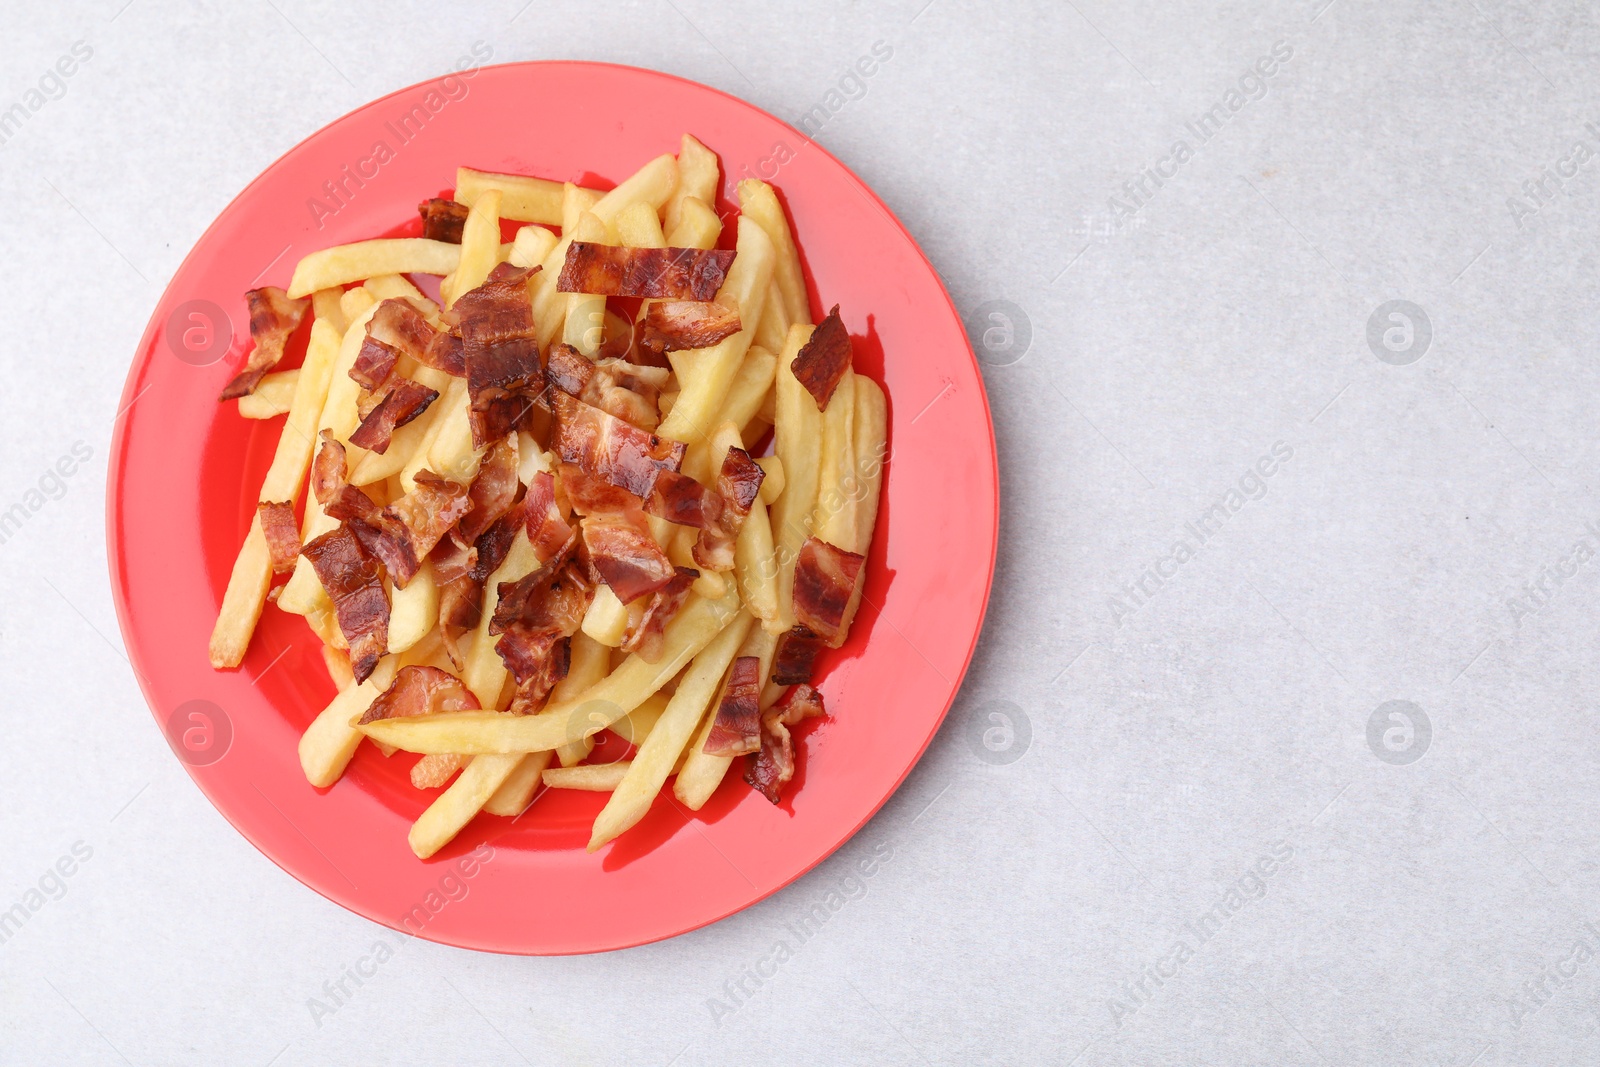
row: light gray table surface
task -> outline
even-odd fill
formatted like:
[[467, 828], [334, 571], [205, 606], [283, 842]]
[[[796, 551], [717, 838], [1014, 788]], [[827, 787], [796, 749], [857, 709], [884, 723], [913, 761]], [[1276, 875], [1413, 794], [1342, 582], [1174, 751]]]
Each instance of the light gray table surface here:
[[[1600, 526], [1600, 374], [1593, 355], [1600, 241], [1600, 17], [1590, 5], [1495, 0], [981, 4], [970, 0], [723, 5], [704, 0], [486, 5], [102, 2], [42, 6], [6, 3], [0, 110], [46, 95], [0, 146], [3, 223], [0, 513], [22, 502], [28, 517], [1, 544], [0, 910], [41, 889], [48, 899], [0, 944], [0, 1062], [172, 1064], [600, 1064], [1553, 1065], [1600, 1063], [1600, 753], [1594, 721]], [[281, 873], [213, 811], [153, 727], [123, 653], [107, 581], [103, 517], [106, 459], [127, 363], [163, 286], [208, 222], [255, 174], [311, 131], [372, 98], [443, 71], [479, 41], [500, 61], [577, 56], [654, 67], [714, 85], [797, 121], [878, 41], [893, 57], [828, 120], [818, 139], [871, 184], [921, 242], [964, 314], [1001, 307], [1015, 332], [979, 337], [1002, 465], [1002, 545], [988, 625], [954, 711], [919, 767], [855, 840], [781, 894], [709, 928], [645, 948], [581, 958], [513, 959], [411, 942], [330, 1014], [312, 1008], [383, 932]], [[849, 894], [823, 929], [759, 984], [744, 977], [831, 890]], [[48, 73], [76, 47], [91, 54], [58, 83]], [[859, 884], [849, 873], [874, 850], [889, 857]]]

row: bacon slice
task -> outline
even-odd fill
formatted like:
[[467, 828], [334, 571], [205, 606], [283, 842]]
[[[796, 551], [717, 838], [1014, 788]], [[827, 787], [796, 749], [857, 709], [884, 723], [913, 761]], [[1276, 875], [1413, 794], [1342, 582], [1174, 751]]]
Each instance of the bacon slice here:
[[399, 351], [369, 335], [363, 342], [356, 359], [349, 370], [349, 376], [369, 392], [379, 391], [389, 379], [398, 361]]
[[794, 375], [814, 398], [820, 410], [826, 411], [830, 400], [839, 382], [851, 365], [852, 351], [849, 336], [839, 316], [839, 306], [836, 304], [822, 323], [817, 325], [811, 337], [800, 350], [791, 364]]
[[294, 570], [302, 546], [299, 532], [291, 502], [263, 502], [258, 504], [258, 517], [267, 545], [273, 574], [285, 574]]
[[721, 286], [734, 257], [734, 250], [707, 250], [683, 248], [631, 248], [575, 241], [570, 244], [557, 286], [558, 291], [671, 300], [711, 301]]
[[503, 562], [523, 521], [522, 505], [515, 505], [472, 544], [465, 547], [453, 536], [442, 540], [432, 555], [440, 598], [440, 626], [443, 643], [451, 662], [459, 669], [464, 663], [458, 641], [464, 633], [477, 627], [481, 620], [483, 599], [487, 578]]
[[796, 621], [831, 647], [840, 647], [846, 635], [845, 614], [865, 557], [836, 547], [815, 537], [810, 537], [803, 544], [797, 558], [794, 575], [793, 598]]
[[619, 359], [589, 360], [570, 345], [560, 344], [552, 347], [547, 356], [546, 379], [550, 387], [577, 398], [641, 429], [652, 430], [659, 424], [659, 395], [670, 379], [670, 369], [663, 367], [645, 367]]
[[366, 415], [349, 439], [351, 444], [382, 454], [386, 452], [395, 430], [420, 416], [440, 394], [436, 391], [410, 379], [391, 374], [389, 382], [380, 400]]
[[724, 692], [703, 750], [707, 755], [729, 757], [754, 753], [761, 748], [760, 693], [760, 659], [756, 657], [739, 657], [734, 660]]
[[713, 509], [693, 548], [693, 556], [697, 563], [713, 571], [728, 571], [734, 568], [737, 537], [759, 492], [765, 473], [744, 448], [732, 447], [728, 452], [718, 476], [715, 498], [719, 506]]
[[644, 503], [645, 512], [677, 524], [702, 529], [716, 518], [721, 509], [721, 499], [695, 479], [676, 471], [662, 471], [657, 474], [651, 491]]
[[422, 364], [459, 377], [465, 377], [464, 354], [460, 337], [450, 332], [437, 330], [409, 300], [390, 298], [381, 302], [367, 325], [368, 337]]
[[573, 530], [563, 517], [555, 496], [555, 478], [550, 472], [538, 472], [528, 487], [524, 499], [524, 509], [529, 540], [543, 558], [549, 558], [572, 537]]
[[330, 430], [325, 429], [320, 433], [322, 443], [313, 461], [310, 477], [312, 491], [318, 502], [329, 516], [337, 520], [354, 519], [371, 522], [382, 509], [359, 488], [349, 484], [347, 480], [347, 454], [344, 445], [335, 438]]
[[309, 297], [291, 300], [285, 291], [276, 287], [265, 287], [248, 291], [245, 296], [249, 314], [249, 326], [253, 347], [247, 358], [246, 367], [226, 385], [218, 400], [225, 401], [254, 393], [262, 378], [281, 361], [287, 340], [300, 325], [311, 302]]
[[809, 686], [802, 684], [793, 689], [782, 705], [773, 707], [761, 715], [760, 750], [749, 758], [745, 778], [746, 782], [759, 791], [773, 804], [779, 803], [783, 786], [792, 779], [795, 769], [793, 744], [788, 728], [808, 718], [825, 715], [822, 696]]
[[624, 604], [657, 591], [672, 581], [675, 571], [663, 548], [654, 538], [638, 497], [572, 465], [563, 463], [559, 482], [574, 510], [583, 519], [579, 525], [585, 557], [596, 574]]
[[304, 546], [303, 553], [311, 562], [317, 576], [333, 603], [338, 624], [348, 644], [353, 675], [357, 683], [363, 682], [371, 673], [386, 650], [390, 609], [381, 580], [381, 565], [352, 530], [349, 522], [342, 522], [339, 526]]
[[528, 711], [544, 699], [555, 682], [564, 677], [568, 666], [569, 639], [579, 628], [593, 592], [573, 558], [576, 547], [575, 537], [536, 571], [515, 582], [499, 584], [497, 606], [487, 632], [501, 637], [495, 648], [517, 682], [513, 710]]
[[450, 199], [431, 198], [421, 202], [417, 207], [423, 223], [423, 238], [457, 244], [461, 243], [464, 224], [470, 209], [465, 205]]
[[659, 661], [664, 647], [664, 629], [687, 599], [694, 581], [700, 577], [699, 572], [690, 568], [676, 568], [672, 577], [663, 587], [653, 593], [639, 621], [630, 631], [621, 647], [626, 652], [638, 654], [645, 662], [654, 663]]
[[661, 301], [650, 304], [645, 314], [639, 343], [642, 348], [657, 355], [676, 350], [705, 348], [715, 345], [743, 328], [738, 309], [716, 302], [682, 301]]
[[641, 498], [650, 494], [658, 472], [662, 470], [680, 471], [687, 449], [683, 443], [663, 439], [562, 391], [554, 390], [550, 395], [555, 422], [551, 445], [564, 462], [573, 464]]
[[375, 698], [359, 721], [361, 725], [385, 719], [459, 711], [481, 710], [479, 701], [460, 679], [437, 667], [422, 665], [411, 665], [400, 668], [388, 689]]
[[518, 472], [519, 450], [517, 435], [508, 435], [491, 447], [481, 463], [469, 491], [472, 508], [459, 522], [456, 533], [463, 543], [472, 543], [513, 506], [521, 486]]
[[470, 415], [474, 444], [480, 448], [525, 424], [543, 388], [543, 371], [527, 279], [541, 268], [500, 272], [456, 301], [451, 313], [458, 323], [470, 400]]
[[780, 637], [771, 672], [771, 682], [780, 685], [794, 685], [808, 683], [812, 676], [815, 658], [824, 646], [824, 642], [804, 626], [797, 625]]

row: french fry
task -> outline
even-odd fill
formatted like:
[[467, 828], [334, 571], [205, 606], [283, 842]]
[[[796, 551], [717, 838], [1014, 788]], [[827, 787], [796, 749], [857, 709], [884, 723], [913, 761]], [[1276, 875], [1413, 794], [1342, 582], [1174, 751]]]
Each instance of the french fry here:
[[[741, 596], [751, 614], [764, 622], [776, 619], [778, 612], [777, 568], [774, 561], [774, 548], [767, 506], [759, 496], [753, 502], [736, 539], [734, 576]], [[710, 441], [710, 466], [713, 471], [720, 471], [729, 449], [742, 446], [736, 423], [724, 422], [717, 430]]]
[[641, 744], [664, 712], [670, 699], [668, 695], [658, 692], [642, 703], [627, 715], [613, 722], [609, 728], [627, 743], [637, 746]]
[[465, 378], [453, 378], [442, 394], [416, 422], [425, 422], [425, 426], [401, 472], [401, 486], [407, 492], [414, 490], [416, 475], [428, 467], [432, 451], [448, 424], [453, 433], [465, 426], [467, 442], [470, 446], [470, 426], [467, 422], [470, 401]]
[[371, 240], [327, 248], [309, 254], [297, 264], [288, 291], [290, 298], [303, 297], [317, 290], [336, 287], [380, 275], [417, 273], [444, 275], [456, 270], [460, 262], [461, 246], [450, 243], [420, 238], [393, 238]]
[[434, 426], [443, 416], [444, 409], [436, 407], [455, 383], [465, 381], [436, 368], [418, 365], [409, 376], [416, 382], [440, 394], [419, 417], [393, 430], [388, 448], [382, 453], [371, 451], [365, 453], [350, 473], [349, 480], [354, 485], [365, 486], [402, 473], [417, 456], [424, 443], [435, 437]]
[[575, 229], [582, 214], [591, 210], [604, 194], [570, 183], [563, 184], [561, 226], [565, 236]]
[[[764, 396], [771, 392], [777, 367], [777, 357], [765, 347], [751, 345], [728, 390], [717, 421], [730, 421], [742, 428], [755, 416]], [[702, 440], [689, 447], [683, 467], [683, 472], [707, 484], [713, 484], [720, 467], [712, 467], [709, 440]]]
[[[852, 544], [839, 546], [864, 556], [869, 552], [880, 502], [883, 466], [887, 458], [886, 398], [879, 384], [863, 375], [855, 379], [855, 411], [854, 458], [855, 480], [850, 490], [855, 506]], [[859, 607], [866, 574], [865, 567], [858, 577], [842, 618], [841, 632], [847, 634]]]
[[635, 755], [630, 768], [595, 821], [588, 847], [591, 853], [637, 823], [645, 815], [699, 725], [711, 700], [719, 692], [730, 664], [751, 627], [751, 616], [742, 610], [693, 660], [660, 718]]
[[521, 815], [528, 807], [541, 783], [542, 773], [550, 762], [551, 752], [525, 753], [517, 766], [485, 804], [483, 810], [490, 814], [513, 818]]
[[774, 274], [783, 295], [789, 323], [811, 324], [812, 315], [798, 252], [788, 221], [772, 187], [760, 180], [744, 179], [738, 185], [741, 219], [750, 218], [763, 229], [771, 241], [776, 255]]
[[500, 191], [491, 189], [482, 193], [471, 207], [463, 226], [459, 263], [447, 286], [441, 285], [441, 296], [447, 308], [453, 305], [457, 298], [482, 284], [499, 259], [500, 235], [499, 225], [501, 197]]
[[460, 712], [379, 720], [359, 728], [370, 737], [412, 752], [517, 753], [551, 750], [580, 737], [598, 733], [662, 688], [729, 623], [741, 608], [737, 596], [732, 590], [721, 600], [712, 602], [694, 596], [667, 625], [661, 656], [655, 664], [633, 654], [596, 685], [570, 700], [548, 705], [543, 712], [529, 716], [514, 716], [493, 712]]
[[534, 177], [481, 171], [466, 167], [457, 167], [455, 199], [471, 208], [485, 192], [496, 191], [501, 195], [500, 215], [505, 218], [550, 226], [561, 225], [562, 183]]
[[522, 227], [518, 230], [508, 259], [515, 267], [526, 268], [539, 264], [548, 256], [558, 242], [557, 236], [543, 226], [530, 225]]
[[411, 462], [402, 473], [402, 486], [406, 485], [406, 473], [410, 473], [413, 485], [416, 472], [425, 468], [443, 477], [467, 484], [475, 477], [486, 450], [474, 446], [470, 421], [470, 398], [467, 392], [464, 379], [460, 379], [462, 387], [457, 402], [441, 411], [439, 427], [430, 445], [424, 462], [418, 463], [415, 455], [412, 462], [417, 464], [417, 470], [413, 472]]
[[786, 339], [788, 327], [791, 323], [782, 299], [781, 290], [775, 278], [770, 285], [756, 333], [755, 343], [772, 351], [780, 351]]
[[766, 472], [760, 490], [760, 500], [769, 505], [775, 502], [785, 487], [785, 475], [781, 459], [775, 455], [758, 457], [754, 461]]
[[[716, 154], [692, 136], [686, 133], [682, 137], [677, 159], [678, 185], [661, 210], [662, 226], [668, 233], [678, 228], [682, 221], [685, 201], [692, 198], [704, 205], [714, 203], [720, 178], [720, 167]], [[712, 245], [696, 246], [675, 245], [674, 247], [712, 247]]]
[[445, 784], [464, 764], [465, 758], [455, 754], [430, 754], [422, 757], [411, 769], [409, 776], [412, 785], [419, 789], [437, 788]]
[[640, 248], [662, 248], [667, 246], [660, 222], [655, 212], [645, 202], [636, 202], [623, 209], [617, 216], [615, 222], [616, 233], [623, 246]]
[[325, 666], [331, 680], [338, 690], [354, 684], [353, 674], [348, 656], [345, 652], [331, 646], [324, 644], [321, 650]]
[[680, 204], [678, 222], [665, 228], [667, 245], [671, 247], [711, 249], [717, 245], [722, 229], [722, 222], [708, 202], [690, 196]]
[[388, 631], [388, 650], [392, 653], [405, 652], [414, 646], [437, 625], [439, 613], [439, 597], [431, 561], [425, 559], [417, 572], [405, 587], [394, 589], [391, 595], [391, 610]]
[[[674, 784], [674, 794], [689, 810], [699, 810], [716, 790], [734, 757], [710, 755], [704, 749], [716, 717], [714, 707], [691, 743], [682, 767]], [[751, 629], [737, 655], [758, 657], [759, 661], [758, 678], [768, 677], [779, 637], [758, 626]]]
[[529, 540], [525, 528], [519, 530], [502, 563], [486, 580], [480, 621], [474, 635], [472, 649], [461, 672], [462, 680], [478, 699], [483, 708], [495, 708], [507, 676], [507, 669], [497, 650], [495, 637], [488, 632], [498, 601], [498, 584], [513, 582], [536, 570], [542, 562], [538, 552]]
[[680, 396], [656, 432], [661, 436], [690, 444], [704, 440], [714, 424], [751, 344], [771, 278], [774, 254], [771, 242], [758, 225], [741, 218], [735, 259], [717, 295], [717, 302], [738, 307], [744, 328], [708, 349], [673, 351], [668, 357], [679, 379]]
[[620, 761], [615, 763], [577, 766], [547, 769], [543, 773], [543, 783], [550, 788], [561, 788], [590, 791], [609, 792], [617, 788], [632, 767], [631, 761]]
[[343, 688], [303, 733], [298, 745], [300, 764], [309, 783], [317, 788], [330, 787], [341, 775], [362, 739], [362, 734], [351, 725], [392, 682], [396, 669], [396, 656], [385, 656], [366, 680], [358, 685], [352, 684]]
[[[346, 291], [340, 297], [340, 311], [348, 323], [353, 321], [369, 308], [379, 302], [366, 287], [362, 285]], [[347, 325], [345, 333], [349, 333]]]
[[436, 328], [441, 327], [440, 308], [402, 275], [379, 275], [367, 280], [362, 287], [377, 301], [388, 299], [403, 299], [411, 303]]
[[[551, 690], [550, 701], [560, 703], [574, 698], [599, 682], [610, 671], [610, 648], [580, 631], [571, 638], [568, 674]], [[571, 766], [580, 762], [590, 754], [594, 745], [594, 737], [589, 736], [560, 746], [556, 753], [563, 766]]]
[[342, 336], [348, 324], [348, 320], [344, 315], [340, 305], [340, 301], [344, 291], [337, 287], [316, 290], [312, 295], [314, 318], [326, 321]]
[[299, 369], [268, 373], [259, 382], [254, 392], [237, 398], [238, 413], [243, 417], [253, 419], [269, 419], [288, 412], [294, 396]]
[[[606, 298], [602, 295], [569, 292], [566, 296], [567, 307], [562, 334], [563, 341], [592, 359], [604, 340], [604, 327]], [[605, 224], [595, 214], [586, 211], [580, 214], [570, 232], [573, 240], [584, 242], [604, 242], [607, 238]]]
[[583, 620], [582, 632], [600, 644], [612, 648], [619, 646], [624, 640], [628, 623], [627, 609], [618, 599], [609, 586], [601, 585], [597, 589]]
[[678, 181], [677, 160], [671, 155], [662, 155], [648, 162], [634, 174], [601, 197], [590, 210], [609, 227], [623, 209], [636, 202], [645, 202], [655, 211], [659, 211], [676, 189]]
[[823, 417], [810, 393], [802, 386], [791, 370], [794, 359], [813, 331], [813, 326], [796, 324], [791, 326], [786, 344], [777, 361], [776, 451], [783, 464], [787, 485], [770, 512], [778, 569], [778, 618], [763, 623], [771, 632], [782, 633], [795, 625], [792, 601], [794, 568], [800, 548], [810, 534], [809, 521], [817, 499], [822, 445]]
[[[317, 420], [324, 403], [340, 346], [335, 330], [320, 319], [314, 322], [286, 424], [281, 432], [274, 458], [261, 486], [258, 499], [263, 502], [292, 502], [297, 498], [309, 467]], [[271, 579], [271, 565], [258, 514], [252, 518], [250, 528], [232, 571], [209, 644], [209, 659], [214, 668], [238, 667], [243, 658], [263, 608]]]
[[515, 755], [481, 755], [474, 758], [451, 785], [430, 805], [413, 825], [408, 836], [408, 842], [418, 858], [427, 859], [455, 837], [478, 813], [520, 764], [520, 757]]
[[856, 463], [854, 448], [855, 373], [847, 369], [839, 382], [823, 418], [822, 448], [819, 460], [817, 500], [812, 517], [812, 529], [815, 536], [828, 543], [852, 551], [851, 546], [856, 542], [855, 523], [857, 502], [855, 498]]

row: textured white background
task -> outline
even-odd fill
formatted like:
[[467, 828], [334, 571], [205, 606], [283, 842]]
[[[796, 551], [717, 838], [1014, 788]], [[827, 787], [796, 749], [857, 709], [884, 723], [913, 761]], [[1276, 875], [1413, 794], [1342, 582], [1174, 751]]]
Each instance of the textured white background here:
[[[1598, 161], [1590, 161], [1519, 227], [1505, 201], [1583, 140], [1598, 154], [1600, 18], [1589, 5], [1470, 0], [989, 4], [962, 0], [786, 5], [508, 1], [453, 15], [440, 3], [5, 4], [1, 109], [81, 39], [94, 57], [0, 152], [4, 386], [0, 388], [0, 511], [81, 440], [94, 457], [0, 549], [1, 909], [81, 840], [94, 855], [0, 952], [0, 1061], [8, 1063], [895, 1064], [1590, 1064], [1600, 1061], [1600, 916], [1595, 629], [1600, 391], [1594, 362]], [[954, 715], [904, 787], [850, 845], [783, 893], [709, 929], [642, 949], [580, 959], [507, 959], [412, 942], [320, 1026], [306, 1005], [383, 933], [312, 894], [253, 850], [206, 804], [152, 725], [122, 654], [106, 581], [102, 516], [106, 454], [126, 365], [165, 282], [208, 222], [257, 172], [309, 132], [369, 99], [443, 71], [480, 39], [498, 61], [578, 56], [655, 67], [724, 88], [794, 121], [879, 39], [895, 54], [819, 138], [875, 188], [920, 240], [963, 311], [1009, 300], [1032, 327], [1029, 348], [985, 352], [1004, 483], [1003, 545], [988, 627]], [[1294, 58], [1123, 227], [1107, 203], [1280, 40]], [[1110, 602], [1280, 441], [1294, 456], [1148, 603], [1116, 626]], [[708, 1006], [876, 846], [892, 853], [858, 895], [730, 1016]], [[1368, 348], [1367, 318], [1391, 298], [1422, 305], [1434, 334], [1421, 360], [1395, 367]], [[1424, 758], [1393, 766], [1368, 748], [1368, 717], [1386, 700], [1413, 700], [1432, 724]], [[1243, 903], [1203, 945], [1186, 926], [1243, 881]], [[1532, 613], [1511, 611], [1525, 584], [1564, 566], [1572, 574]], [[1010, 750], [982, 747], [994, 712], [1013, 722]], [[1293, 856], [1259, 883], [1248, 872], [1273, 849]], [[1147, 966], [1174, 976], [1131, 990]]]

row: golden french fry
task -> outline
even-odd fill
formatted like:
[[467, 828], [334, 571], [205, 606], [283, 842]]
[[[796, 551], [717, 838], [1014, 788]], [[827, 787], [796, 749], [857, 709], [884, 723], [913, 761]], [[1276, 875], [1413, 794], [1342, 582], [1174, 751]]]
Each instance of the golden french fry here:
[[[855, 512], [852, 524], [854, 542], [840, 546], [863, 556], [869, 552], [880, 502], [883, 466], [887, 458], [886, 397], [877, 383], [863, 375], [855, 379], [854, 479], [849, 489]], [[864, 567], [857, 579], [842, 619], [841, 632], [847, 634], [859, 607], [866, 574]]]
[[254, 392], [238, 398], [237, 403], [239, 413], [242, 417], [254, 419], [267, 419], [286, 413], [290, 410], [300, 370], [293, 370], [269, 373], [260, 380]]
[[[566, 294], [567, 307], [562, 336], [562, 340], [592, 359], [603, 342], [606, 300], [603, 295], [580, 293]], [[605, 225], [595, 214], [586, 211], [580, 214], [570, 232], [573, 240], [585, 242], [604, 242], [607, 237]]]
[[856, 502], [854, 495], [856, 468], [854, 447], [855, 373], [847, 369], [839, 382], [823, 418], [823, 435], [818, 477], [817, 501], [812, 514], [812, 531], [823, 541], [850, 551], [855, 541]]
[[508, 258], [513, 265], [522, 268], [527, 268], [541, 263], [558, 242], [557, 236], [543, 226], [530, 225], [522, 227], [518, 230]]
[[669, 697], [661, 693], [656, 693], [626, 715], [611, 724], [610, 729], [628, 743], [636, 746], [641, 744], [648, 735], [667, 707]]
[[[571, 638], [568, 674], [551, 691], [550, 702], [562, 703], [576, 697], [600, 681], [610, 671], [610, 648], [581, 631]], [[562, 745], [556, 752], [563, 767], [579, 763], [589, 755], [594, 745], [593, 736], [587, 736], [579, 740]]]
[[352, 668], [347, 653], [324, 643], [321, 651], [327, 671], [336, 688], [341, 690], [354, 684]]
[[[694, 199], [703, 204], [714, 203], [720, 178], [720, 166], [715, 153], [689, 134], [683, 134], [677, 159], [678, 185], [661, 211], [663, 229], [671, 233], [682, 221], [685, 200]], [[699, 246], [677, 245], [673, 247], [711, 247], [711, 245]]]
[[775, 455], [755, 458], [756, 463], [761, 466], [765, 474], [760, 491], [760, 498], [762, 502], [769, 505], [775, 502], [784, 489], [786, 480], [781, 459]]
[[671, 155], [662, 155], [648, 162], [634, 174], [597, 200], [591, 210], [601, 221], [609, 226], [623, 209], [635, 202], [646, 202], [652, 210], [659, 211], [677, 187], [678, 175], [677, 160]]
[[349, 482], [359, 486], [365, 486], [401, 473], [415, 457], [423, 442], [427, 440], [435, 423], [441, 416], [437, 406], [455, 382], [464, 381], [436, 368], [419, 365], [409, 374], [412, 380], [441, 394], [420, 416], [394, 430], [388, 447], [383, 453], [367, 451], [349, 475]]
[[430, 857], [456, 836], [483, 807], [522, 762], [518, 755], [481, 755], [474, 757], [451, 786], [428, 807], [409, 831], [408, 841], [414, 853], [422, 860]]
[[788, 327], [791, 323], [783, 301], [780, 287], [775, 278], [770, 285], [756, 333], [755, 343], [772, 351], [781, 351], [786, 339]]
[[739, 181], [738, 194], [742, 219], [750, 218], [764, 230], [770, 239], [776, 254], [774, 274], [783, 295], [789, 323], [809, 324], [813, 320], [798, 252], [787, 219], [772, 187], [763, 181], [747, 179]]
[[549, 225], [561, 225], [562, 183], [534, 177], [481, 171], [458, 166], [454, 199], [471, 208], [485, 192], [496, 191], [501, 195], [500, 216], [514, 220]]
[[624, 641], [628, 622], [627, 608], [618, 599], [609, 586], [601, 585], [597, 589], [583, 620], [582, 632], [600, 644], [614, 649]]
[[708, 202], [690, 196], [681, 203], [677, 222], [665, 227], [667, 246], [672, 247], [710, 249], [717, 245], [722, 229], [722, 222]]
[[617, 237], [624, 246], [640, 248], [658, 248], [667, 247], [659, 218], [646, 202], [635, 202], [622, 210], [615, 219]]
[[546, 769], [543, 773], [543, 782], [547, 787], [606, 792], [612, 791], [622, 782], [632, 765], [630, 760], [607, 764], [583, 765]]
[[359, 685], [352, 684], [342, 689], [302, 734], [298, 747], [299, 760], [309, 783], [317, 788], [330, 787], [342, 774], [363, 736], [351, 725], [392, 682], [396, 669], [396, 657], [387, 656], [380, 660], [372, 674]]
[[791, 372], [794, 359], [813, 331], [811, 326], [798, 324], [791, 326], [786, 344], [777, 361], [776, 451], [783, 464], [786, 481], [785, 489], [769, 512], [779, 571], [778, 580], [778, 618], [763, 623], [771, 632], [780, 633], [794, 626], [792, 598], [794, 567], [800, 548], [811, 532], [809, 525], [818, 492], [824, 418], [811, 395]]
[[362, 287], [378, 301], [389, 299], [402, 299], [412, 304], [436, 328], [441, 327], [440, 308], [402, 275], [379, 275], [367, 280]]
[[[729, 388], [713, 428], [723, 422], [732, 422], [742, 428], [753, 418], [765, 395], [771, 392], [777, 365], [777, 357], [765, 347], [751, 345]], [[689, 447], [683, 466], [683, 472], [709, 485], [714, 483], [720, 467], [712, 465], [710, 440], [702, 440]]]
[[491, 189], [482, 193], [471, 207], [463, 226], [459, 263], [447, 286], [441, 286], [441, 296], [448, 309], [459, 296], [483, 284], [499, 258], [500, 240], [499, 215], [501, 196], [500, 191]]
[[569, 234], [577, 225], [581, 215], [591, 210], [604, 194], [566, 182], [563, 186], [561, 224], [564, 235]]
[[412, 768], [409, 774], [412, 785], [419, 789], [437, 788], [445, 784], [464, 764], [466, 758], [455, 754], [430, 754], [422, 757]]
[[405, 587], [394, 589], [391, 595], [391, 611], [388, 629], [388, 651], [394, 653], [405, 652], [414, 646], [437, 625], [439, 613], [439, 597], [431, 561], [425, 559], [417, 572]]
[[720, 691], [724, 677], [752, 624], [749, 612], [740, 612], [696, 657], [680, 681], [664, 712], [634, 756], [630, 769], [596, 819], [587, 848], [591, 853], [635, 824], [645, 815], [700, 723], [712, 699]]
[[314, 318], [325, 321], [342, 336], [349, 322], [341, 309], [341, 301], [344, 291], [338, 287], [316, 290], [312, 295]]
[[416, 474], [429, 467], [432, 452], [448, 425], [453, 433], [463, 427], [466, 435], [466, 444], [470, 447], [470, 427], [468, 423], [470, 399], [465, 378], [453, 378], [441, 395], [417, 421], [425, 425], [401, 471], [401, 486], [407, 492], [414, 490]]
[[513, 818], [521, 815], [528, 807], [541, 782], [542, 773], [549, 764], [551, 752], [525, 753], [517, 766], [485, 804], [483, 810], [490, 814]]
[[[714, 706], [691, 743], [682, 767], [674, 784], [674, 794], [689, 810], [699, 810], [711, 796], [725, 775], [734, 757], [711, 755], [703, 751], [715, 720]], [[759, 659], [758, 677], [765, 678], [769, 673], [779, 637], [760, 627], [751, 627], [739, 652], [738, 656], [753, 656]]]
[[371, 240], [327, 248], [309, 254], [297, 264], [287, 294], [293, 298], [305, 296], [317, 290], [336, 287], [380, 275], [415, 273], [445, 275], [457, 269], [461, 253], [460, 245], [420, 238], [396, 238]]

